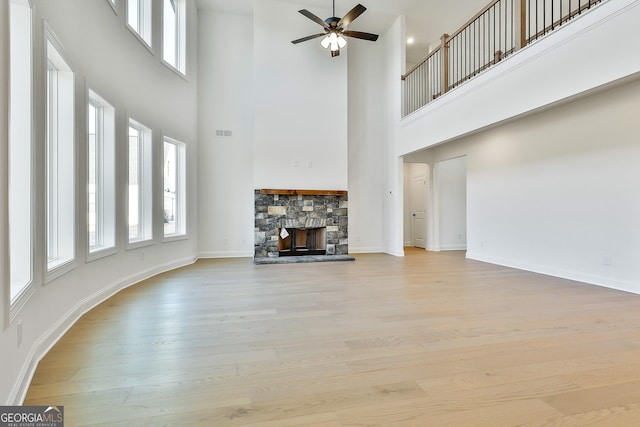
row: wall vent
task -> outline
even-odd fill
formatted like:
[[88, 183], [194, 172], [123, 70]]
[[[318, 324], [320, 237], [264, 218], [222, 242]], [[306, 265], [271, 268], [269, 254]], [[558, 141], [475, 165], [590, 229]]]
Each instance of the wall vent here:
[[230, 130], [216, 130], [216, 137], [231, 137], [232, 135], [232, 131]]

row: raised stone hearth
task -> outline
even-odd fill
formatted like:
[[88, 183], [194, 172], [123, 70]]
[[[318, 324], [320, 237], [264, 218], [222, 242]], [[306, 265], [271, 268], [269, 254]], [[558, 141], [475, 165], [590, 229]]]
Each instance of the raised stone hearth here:
[[254, 259], [257, 264], [274, 263], [289, 263], [354, 260], [348, 253], [348, 199], [346, 191], [288, 190], [255, 190], [255, 248]]

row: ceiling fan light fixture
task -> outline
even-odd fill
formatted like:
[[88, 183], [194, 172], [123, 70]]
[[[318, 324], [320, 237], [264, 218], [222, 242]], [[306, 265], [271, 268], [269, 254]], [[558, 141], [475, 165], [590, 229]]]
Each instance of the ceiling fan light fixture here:
[[350, 37], [364, 40], [375, 41], [378, 39], [378, 35], [364, 32], [347, 30], [346, 27], [358, 17], [367, 10], [361, 3], [357, 5], [341, 18], [335, 17], [335, 0], [333, 1], [334, 9], [333, 16], [323, 20], [316, 15], [305, 9], [302, 9], [297, 12], [323, 27], [324, 33], [314, 34], [291, 41], [296, 44], [321, 37], [321, 46], [326, 49], [330, 49], [332, 57], [338, 56], [341, 49], [347, 46], [347, 41], [346, 37]]
[[331, 51], [337, 51], [342, 47], [346, 46], [346, 41], [343, 36], [339, 35], [335, 31], [331, 31], [321, 42], [321, 45], [325, 48], [331, 47], [330, 48]]
[[329, 35], [326, 35], [321, 41], [321, 46], [326, 49], [329, 47], [330, 43], [330, 39]]

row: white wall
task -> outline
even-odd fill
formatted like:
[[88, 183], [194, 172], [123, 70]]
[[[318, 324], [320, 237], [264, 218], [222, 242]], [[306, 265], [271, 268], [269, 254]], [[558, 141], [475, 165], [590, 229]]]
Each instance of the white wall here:
[[486, 260], [640, 293], [640, 251], [640, 170], [636, 161], [640, 156], [640, 126], [635, 113], [640, 110], [640, 80], [483, 134], [475, 142], [473, 160], [469, 160], [469, 257]]
[[[84, 312], [118, 290], [155, 273], [193, 261], [196, 252], [197, 124], [197, 28], [194, 8], [189, 6], [188, 62], [186, 80], [160, 63], [159, 51], [150, 52], [125, 27], [125, 3], [120, 0], [117, 15], [107, 1], [65, 0], [34, 0], [34, 93], [37, 200], [37, 224], [34, 293], [10, 325], [0, 331], [1, 364], [0, 377], [0, 401], [11, 404], [20, 402], [39, 359], [66, 329]], [[58, 38], [75, 74], [77, 196], [76, 207], [77, 234], [76, 245], [77, 263], [72, 271], [43, 286], [43, 272], [47, 262], [44, 244], [44, 201], [43, 182], [45, 119], [44, 86], [43, 19], [47, 22]], [[155, 148], [161, 147], [162, 136], [166, 135], [187, 143], [188, 199], [188, 230], [190, 238], [171, 242], [162, 242], [161, 167], [156, 168], [154, 240], [150, 245], [133, 250], [125, 250], [126, 232], [125, 198], [126, 156], [125, 146], [128, 114], [152, 129]], [[85, 147], [87, 90], [91, 88], [116, 108], [117, 175], [118, 179], [117, 253], [91, 262], [86, 262], [86, 153]], [[0, 235], [2, 254], [2, 288], [6, 288], [6, 223], [0, 222]], [[3, 134], [0, 144], [0, 171], [6, 172], [6, 134], [2, 125]], [[0, 206], [6, 206], [6, 185], [0, 185]], [[17, 325], [22, 322], [23, 338], [21, 345], [17, 344]], [[159, 26], [154, 26], [154, 46], [160, 46]], [[8, 306], [7, 294], [3, 293], [0, 305], [4, 311]], [[3, 102], [0, 106], [0, 116], [7, 117], [7, 105]], [[157, 166], [161, 163], [162, 153], [160, 148], [154, 158]], [[6, 80], [7, 63], [2, 63], [2, 81]], [[6, 23], [3, 19], [2, 44], [6, 39]], [[159, 8], [155, 8], [155, 20], [160, 19]], [[2, 2], [1, 12], [6, 13], [6, 2]], [[0, 51], [5, 61], [7, 52]]]
[[[202, 12], [199, 18], [200, 50], [199, 73], [201, 77], [199, 84], [199, 254], [206, 257], [253, 256], [253, 192], [255, 188], [294, 188], [349, 189], [350, 252], [379, 252], [383, 250], [384, 157], [387, 138], [387, 104], [380, 101], [381, 89], [386, 84], [384, 44], [351, 39], [339, 58], [331, 58], [316, 40], [293, 46], [289, 41], [320, 30], [316, 25], [297, 12], [302, 6], [275, 2], [269, 5], [259, 5], [254, 17], [222, 12]], [[293, 24], [283, 28], [274, 24], [274, 15], [290, 16]], [[225, 138], [215, 137], [215, 130], [232, 130], [234, 136]], [[331, 12], [313, 9], [321, 15]]]
[[378, 42], [382, 44], [383, 54], [386, 59], [384, 71], [385, 85], [381, 88], [380, 101], [386, 105], [385, 115], [387, 124], [385, 137], [386, 141], [384, 154], [385, 160], [384, 171], [385, 183], [383, 204], [384, 214], [384, 252], [398, 256], [403, 256], [403, 167], [400, 155], [400, 141], [398, 137], [401, 108], [401, 82], [400, 77], [404, 70], [405, 59], [404, 50], [405, 30], [404, 17], [400, 17]]
[[438, 239], [440, 250], [466, 250], [467, 228], [467, 175], [466, 158], [465, 156], [438, 162], [435, 167], [435, 182], [437, 199]]
[[636, 165], [640, 155], [638, 111], [640, 111], [640, 78], [522, 119], [415, 154], [411, 159], [432, 158], [436, 161], [466, 154], [468, 174], [468, 257], [475, 259], [640, 293], [640, 206], [640, 168]]
[[[323, 32], [321, 27], [297, 12], [305, 6], [273, 0], [263, 0], [254, 3], [255, 136], [254, 155], [254, 188], [315, 189], [346, 190], [348, 186], [347, 55], [331, 58], [329, 52], [321, 47], [318, 39], [295, 45], [290, 41], [307, 35]], [[314, 10], [319, 15], [327, 15], [331, 12]]]
[[349, 131], [348, 158], [349, 220], [349, 249], [350, 253], [383, 252], [383, 203], [386, 185], [383, 172], [385, 161], [384, 156], [386, 141], [386, 104], [380, 100], [381, 88], [385, 86], [384, 73], [384, 45], [381, 41], [376, 43], [351, 39], [347, 48], [349, 74], [348, 81], [348, 127]]
[[[253, 18], [249, 16], [207, 11], [199, 13], [199, 102], [198, 106], [199, 136], [198, 180], [199, 184], [199, 256], [214, 257], [253, 256], [254, 202], [253, 156], [254, 102], [253, 33]], [[216, 137], [216, 130], [232, 130], [232, 137]]]

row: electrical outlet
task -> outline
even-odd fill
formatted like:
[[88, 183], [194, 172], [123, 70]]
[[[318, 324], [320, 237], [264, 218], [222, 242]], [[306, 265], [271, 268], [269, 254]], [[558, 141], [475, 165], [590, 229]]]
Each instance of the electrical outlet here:
[[603, 259], [602, 261], [604, 266], [610, 266], [612, 264], [612, 260], [611, 256], [609, 256], [605, 255], [604, 257], [603, 255]]

